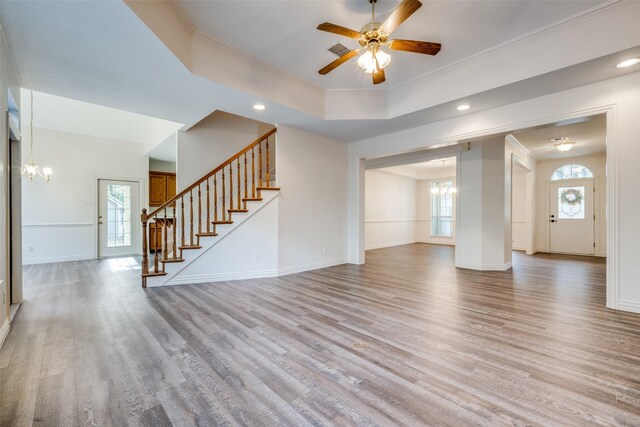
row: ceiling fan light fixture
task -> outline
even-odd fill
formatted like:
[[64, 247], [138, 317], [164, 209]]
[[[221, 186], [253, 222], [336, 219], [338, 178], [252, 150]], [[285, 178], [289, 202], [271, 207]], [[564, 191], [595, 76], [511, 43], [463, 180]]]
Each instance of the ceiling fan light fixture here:
[[391, 60], [391, 56], [382, 50], [378, 49], [374, 55], [371, 50], [366, 50], [358, 59], [358, 64], [365, 72], [369, 74], [377, 72], [378, 68], [383, 69], [390, 64]]

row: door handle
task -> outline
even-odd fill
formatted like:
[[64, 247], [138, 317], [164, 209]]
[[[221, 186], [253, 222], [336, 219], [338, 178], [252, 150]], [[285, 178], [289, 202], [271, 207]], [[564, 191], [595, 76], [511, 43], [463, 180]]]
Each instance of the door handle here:
[[103, 216], [99, 216], [98, 218], [98, 222], [99, 226], [101, 224], [103, 224], [102, 217]]
[[551, 219], [550, 222], [555, 223], [553, 222], [557, 222], [557, 220], [553, 219]]

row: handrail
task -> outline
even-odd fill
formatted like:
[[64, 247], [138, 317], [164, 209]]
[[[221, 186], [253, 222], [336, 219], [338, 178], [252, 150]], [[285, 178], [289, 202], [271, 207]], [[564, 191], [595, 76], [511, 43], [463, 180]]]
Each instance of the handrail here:
[[179, 199], [187, 194], [195, 188], [239, 158], [261, 142], [277, 132], [277, 128], [274, 128], [257, 139], [211, 171], [169, 200], [152, 212], [147, 214], [147, 218], [152, 217], [157, 214], [162, 210], [174, 204]]

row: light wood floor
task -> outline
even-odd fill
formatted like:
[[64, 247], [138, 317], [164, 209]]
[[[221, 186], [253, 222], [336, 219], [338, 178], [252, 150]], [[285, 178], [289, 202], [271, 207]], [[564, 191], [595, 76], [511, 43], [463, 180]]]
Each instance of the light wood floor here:
[[54, 426], [283, 425], [491, 425], [640, 425], [640, 316], [605, 310], [605, 263], [600, 259], [514, 254], [514, 272], [495, 273], [455, 270], [452, 248], [417, 244], [367, 252], [367, 266], [346, 265], [273, 279], [252, 280], [141, 290], [136, 260], [100, 260], [25, 267], [25, 302], [0, 353], [0, 422], [1, 426], [48, 425]]

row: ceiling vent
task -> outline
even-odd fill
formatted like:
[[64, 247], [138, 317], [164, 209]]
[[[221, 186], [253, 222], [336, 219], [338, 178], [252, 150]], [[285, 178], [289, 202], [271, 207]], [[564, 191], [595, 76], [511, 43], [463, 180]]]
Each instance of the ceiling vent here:
[[340, 43], [339, 43], [328, 49], [328, 50], [338, 56], [341, 57], [350, 51], [349, 49]]

